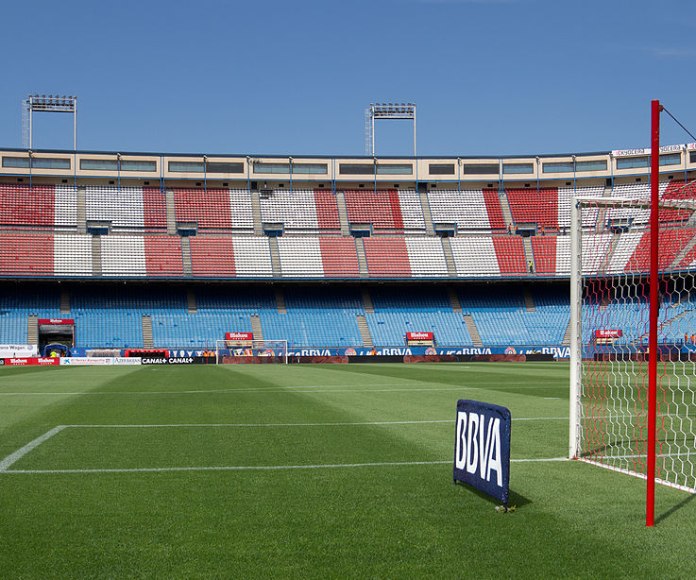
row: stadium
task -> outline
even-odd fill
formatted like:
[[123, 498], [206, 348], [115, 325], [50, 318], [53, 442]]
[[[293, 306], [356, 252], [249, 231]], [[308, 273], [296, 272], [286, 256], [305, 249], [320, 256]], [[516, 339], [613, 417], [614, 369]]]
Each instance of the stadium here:
[[566, 4], [544, 0], [383, 0], [345, 3], [285, 2], [43, 2], [4, 5], [0, 107], [0, 577], [5, 578], [689, 578], [696, 567], [696, 141], [691, 104], [694, 6], [642, 2]]
[[[526, 478], [559, 476], [554, 464], [563, 460], [568, 417], [567, 360], [571, 353], [571, 221], [582, 232], [583, 325], [592, 330], [580, 347], [586, 366], [580, 455], [621, 472], [645, 474], [640, 372], [648, 350], [646, 276], [650, 268], [650, 149], [634, 149], [585, 154], [494, 158], [255, 157], [4, 149], [0, 190], [0, 333], [5, 367], [58, 366], [63, 372], [37, 384], [27, 369], [3, 369], [3, 395], [26, 414], [23, 398], [77, 397], [63, 409], [45, 408], [50, 418], [8, 431], [0, 472], [10, 495], [25, 493], [21, 477], [35, 477], [30, 485], [63, 485], [59, 510], [86, 499], [99, 518], [99, 494], [125, 494], [131, 510], [141, 487], [188, 504], [176, 487], [218, 485], [247, 471], [262, 494], [260, 505], [289, 502], [294, 517], [321, 517], [303, 505], [305, 493], [296, 488], [294, 499], [274, 497], [280, 487], [308, 486], [322, 511], [341, 487], [341, 475], [294, 480], [285, 472], [358, 470], [355, 493], [374, 479], [402, 494], [401, 477], [414, 478], [425, 498], [434, 491], [430, 468], [446, 465], [452, 423], [443, 417], [442, 403], [469, 392], [512, 407], [519, 414], [512, 468]], [[691, 306], [696, 242], [688, 202], [695, 196], [696, 144], [661, 147], [658, 191], [662, 205], [659, 262], [665, 276], [660, 324], [661, 361], [676, 361], [661, 379], [662, 417], [678, 416], [679, 424], [660, 428], [659, 481], [693, 492], [693, 364], [695, 313]], [[311, 550], [326, 550], [325, 561], [292, 560], [282, 574], [346, 570], [342, 557], [367, 547], [349, 533], [330, 534], [328, 546], [316, 535], [323, 525], [308, 523]], [[254, 512], [234, 506], [224, 524], [244, 539], [225, 565], [237, 566], [268, 541], [268, 522], [256, 534], [241, 531], [257, 522]], [[439, 553], [419, 564], [397, 549], [384, 566], [363, 563], [359, 572], [420, 574], [451, 571], [457, 560]], [[175, 576], [195, 572], [177, 558], [157, 556], [152, 568], [136, 556], [136, 567], [123, 566], [116, 548], [113, 558], [80, 565], [81, 573], [160, 573], [172, 564]], [[360, 503], [350, 514], [377, 513], [382, 522], [369, 536], [376, 543], [394, 522], [378, 495]], [[622, 485], [626, 493], [610, 500], [636, 517], [640, 487]], [[128, 516], [139, 546], [151, 528], [137, 512]], [[614, 482], [584, 471], [571, 476], [603, 490]], [[16, 543], [11, 569], [37, 572]], [[65, 548], [60, 573], [75, 571], [75, 551]], [[688, 500], [659, 492], [678, 515]], [[226, 501], [224, 489], [198, 491], [209, 501]], [[512, 500], [524, 514], [530, 501], [512, 487]], [[431, 523], [442, 544], [452, 522]], [[196, 514], [219, 518], [215, 508], [187, 506]], [[574, 199], [582, 199], [586, 212], [572, 218]], [[105, 530], [105, 542], [120, 542], [116, 527]], [[448, 495], [439, 490], [434, 504], [445, 510]], [[499, 520], [485, 523], [492, 535], [502, 533]], [[682, 561], [670, 563], [676, 576], [687, 570]], [[281, 363], [253, 370], [239, 363]], [[270, 488], [262, 481], [264, 472], [277, 473]], [[583, 576], [586, 571], [567, 564], [566, 574]], [[248, 481], [236, 483], [236, 493], [249, 493]], [[222, 571], [208, 561], [204, 576]], [[260, 562], [241, 565], [254, 576]], [[31, 509], [47, 509], [38, 498], [29, 502]], [[197, 567], [204, 543], [193, 547]], [[154, 512], [158, 518], [171, 517], [164, 506]], [[292, 518], [280, 527], [287, 532], [296, 528]], [[330, 543], [348, 541], [348, 553]], [[71, 540], [84, 547], [83, 531]], [[559, 490], [543, 486], [550, 500]], [[480, 497], [475, 511], [491, 505]], [[338, 486], [325, 495], [317, 486]], [[297, 549], [292, 541], [278, 552]], [[86, 480], [73, 487], [75, 474]], [[594, 500], [607, 502], [604, 490]]]

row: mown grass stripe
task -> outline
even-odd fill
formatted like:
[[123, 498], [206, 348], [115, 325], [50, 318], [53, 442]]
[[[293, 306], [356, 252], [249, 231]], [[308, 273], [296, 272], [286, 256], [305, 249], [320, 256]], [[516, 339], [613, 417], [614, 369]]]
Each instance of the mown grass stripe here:
[[[247, 471], [275, 471], [366, 468], [377, 467], [399, 467], [440, 465], [451, 464], [453, 459], [446, 460], [397, 462], [375, 462], [340, 464], [277, 465], [253, 466], [204, 466], [133, 468], [104, 468], [64, 469], [42, 470], [38, 469], [20, 470], [7, 470], [0, 473], [16, 475], [84, 474], [138, 473], [191, 472], [224, 472]], [[514, 463], [537, 463], [569, 461], [563, 457], [552, 457], [550, 458], [536, 458], [510, 459]]]

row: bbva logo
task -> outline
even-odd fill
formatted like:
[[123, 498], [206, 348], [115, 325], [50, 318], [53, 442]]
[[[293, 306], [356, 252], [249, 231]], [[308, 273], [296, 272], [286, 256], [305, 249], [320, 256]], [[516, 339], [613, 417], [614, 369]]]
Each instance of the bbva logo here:
[[492, 472], [495, 472], [495, 484], [503, 488], [503, 469], [501, 439], [501, 422], [499, 418], [471, 412], [458, 411], [457, 415], [456, 428], [455, 467], [474, 476], [478, 471], [478, 477], [487, 482], [491, 482]]

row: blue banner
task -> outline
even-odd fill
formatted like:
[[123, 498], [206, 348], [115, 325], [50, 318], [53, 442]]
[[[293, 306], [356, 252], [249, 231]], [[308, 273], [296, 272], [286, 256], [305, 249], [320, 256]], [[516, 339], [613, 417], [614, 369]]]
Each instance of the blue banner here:
[[[373, 356], [377, 357], [386, 356], [446, 356], [450, 355], [469, 356], [504, 355], [549, 355], [558, 359], [569, 359], [570, 353], [569, 347], [561, 345], [546, 345], [510, 346], [502, 345], [477, 347], [465, 346], [444, 347], [440, 346], [391, 346], [370, 348], [366, 347], [294, 347], [290, 345], [287, 353], [289, 357], [338, 356]], [[74, 347], [70, 349], [72, 356], [81, 357], [90, 355], [107, 356], [125, 356], [126, 349], [106, 349], [83, 347]], [[164, 347], [168, 352], [170, 356], [187, 357], [199, 357], [214, 354], [215, 349], [194, 348], [189, 347]], [[242, 347], [235, 347], [227, 349], [222, 349], [221, 354], [225, 355], [240, 356], [251, 355], [251, 349]], [[276, 356], [283, 350], [275, 348]], [[272, 346], [267, 350], [273, 350]], [[267, 349], [255, 349], [261, 351]]]
[[511, 428], [511, 413], [507, 408], [492, 404], [469, 400], [458, 400], [457, 406], [455, 446], [453, 476], [454, 481], [464, 483], [500, 501], [507, 507], [509, 500], [510, 450]]

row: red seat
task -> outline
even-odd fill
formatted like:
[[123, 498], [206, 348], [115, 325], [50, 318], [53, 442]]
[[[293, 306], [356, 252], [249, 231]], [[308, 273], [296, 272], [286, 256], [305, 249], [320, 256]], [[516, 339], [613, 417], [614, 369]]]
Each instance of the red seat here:
[[324, 237], [319, 239], [323, 265], [324, 275], [327, 277], [355, 277], [359, 276], [359, 265], [355, 246], [355, 242], [353, 238], [336, 238]]
[[190, 238], [191, 258], [192, 272], [193, 276], [208, 277], [232, 277], [236, 275], [232, 238], [230, 237], [195, 236]]
[[232, 230], [230, 194], [228, 189], [175, 189], [174, 194], [177, 222], [196, 222], [199, 229]]
[[536, 267], [536, 272], [544, 274], [556, 274], [556, 254], [557, 238], [553, 236], [540, 237], [536, 236], [531, 238], [532, 246]]
[[183, 268], [181, 246], [181, 239], [177, 236], [144, 236], [146, 271], [148, 276], [183, 276]]
[[369, 275], [372, 277], [411, 277], [411, 271], [405, 239], [403, 238], [365, 238], [364, 243]]
[[543, 188], [541, 189], [509, 189], [506, 193], [513, 219], [515, 223], [535, 223], [549, 231], [557, 231], [559, 227], [558, 220], [558, 188]]
[[4, 275], [16, 274], [21, 275], [35, 274], [48, 275], [54, 275], [54, 248], [53, 235], [49, 234], [0, 234], [0, 273]]
[[26, 185], [4, 185], [0, 186], [0, 225], [43, 226], [53, 226], [55, 218], [55, 190], [53, 185], [39, 185], [30, 187]]
[[492, 238], [496, 254], [501, 275], [522, 275], [528, 272], [528, 269], [525, 258], [523, 242], [520, 237], [498, 236]]
[[360, 224], [367, 223], [372, 224], [375, 230], [388, 230], [396, 232], [403, 232], [404, 227], [398, 192], [394, 190], [367, 191], [363, 190], [348, 190], [344, 192], [349, 222]]

